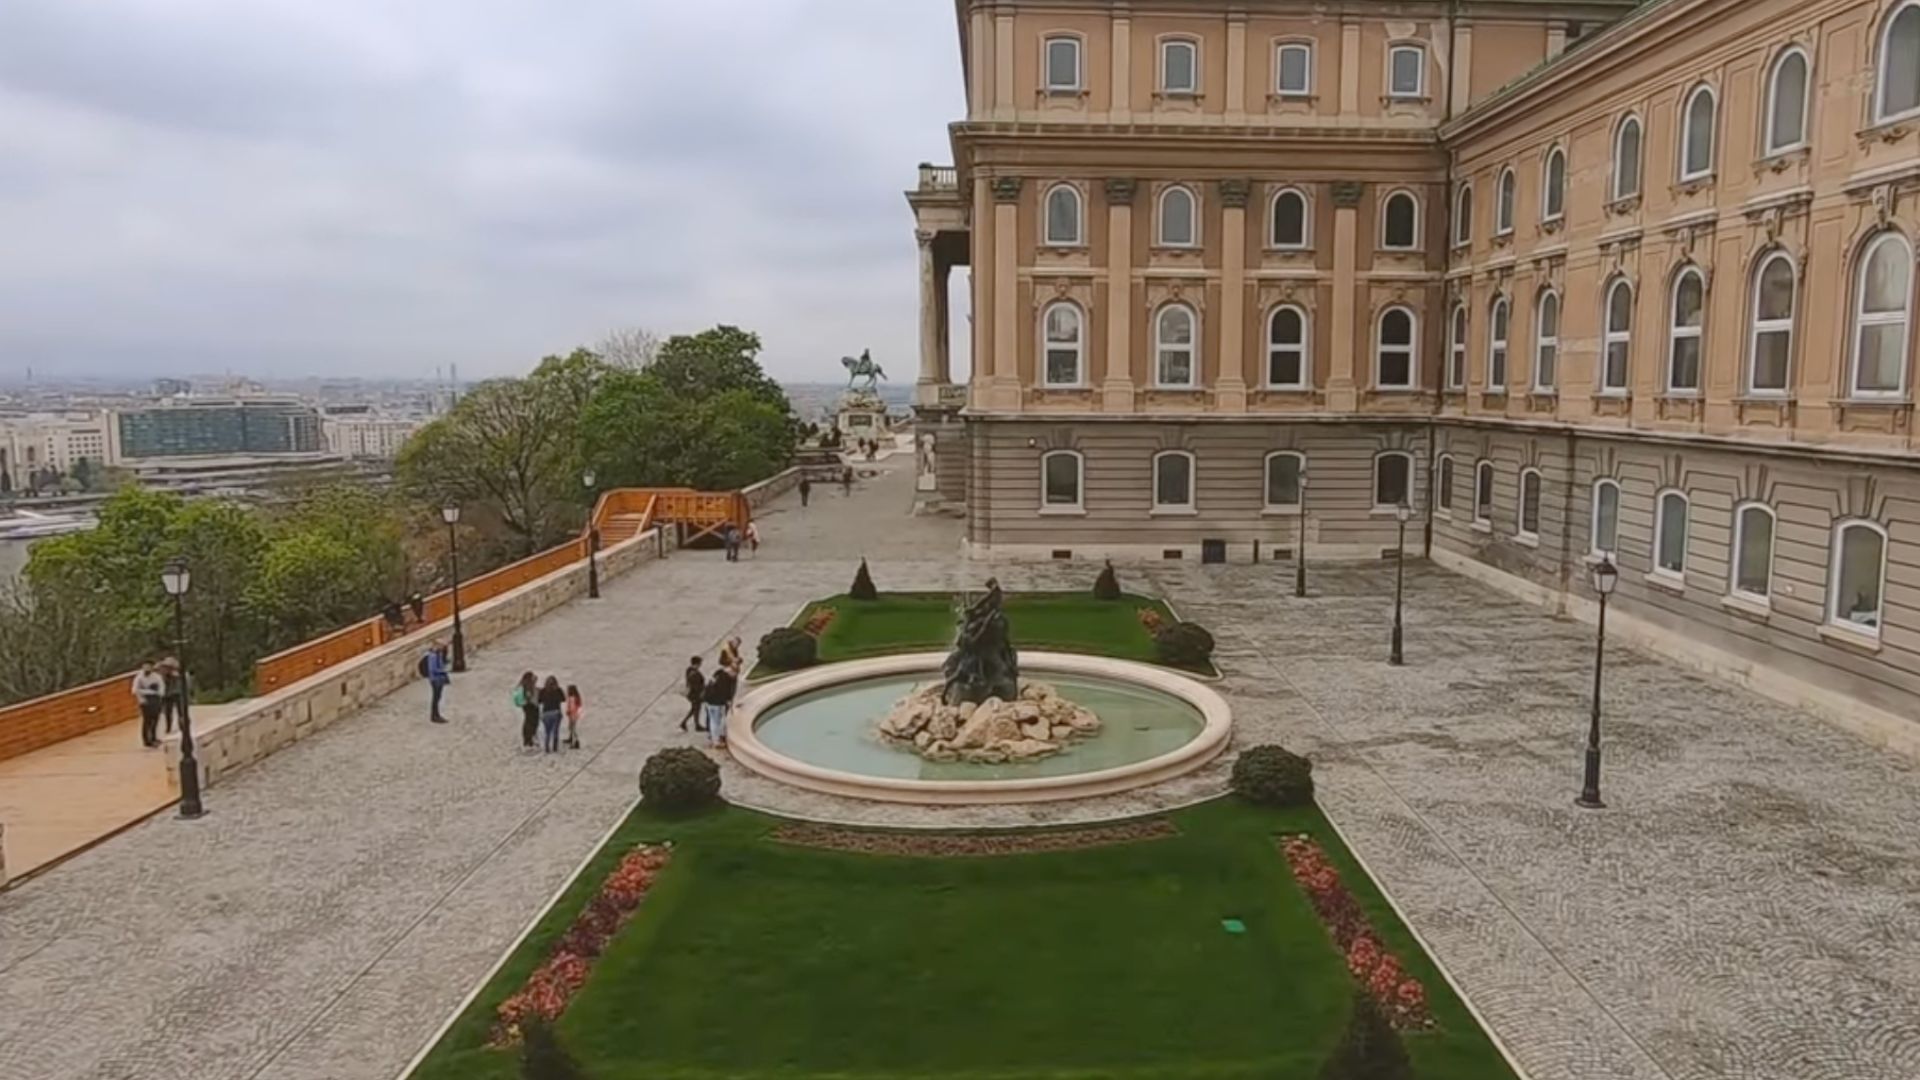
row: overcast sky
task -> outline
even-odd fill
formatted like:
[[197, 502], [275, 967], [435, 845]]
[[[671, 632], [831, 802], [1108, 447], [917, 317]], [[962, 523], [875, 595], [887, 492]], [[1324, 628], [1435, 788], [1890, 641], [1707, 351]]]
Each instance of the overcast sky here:
[[869, 346], [896, 382], [912, 381], [917, 363], [917, 255], [903, 193], [921, 160], [949, 160], [944, 126], [963, 110], [952, 0], [0, 0], [0, 374], [155, 375], [185, 373], [420, 375], [457, 362], [463, 378], [510, 373], [625, 324], [678, 333], [728, 321], [760, 332], [769, 369], [781, 379], [841, 378], [836, 358]]

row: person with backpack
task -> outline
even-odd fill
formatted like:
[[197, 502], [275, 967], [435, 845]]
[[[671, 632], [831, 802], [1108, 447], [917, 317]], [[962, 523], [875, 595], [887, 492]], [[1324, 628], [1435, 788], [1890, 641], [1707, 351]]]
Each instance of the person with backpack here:
[[419, 673], [428, 680], [430, 688], [430, 723], [448, 723], [441, 711], [445, 691], [451, 680], [444, 645], [435, 641], [421, 658], [418, 668]]
[[809, 505], [810, 496], [812, 485], [810, 478], [804, 474], [799, 481], [798, 489], [801, 503], [804, 509]]
[[723, 665], [717, 668], [707, 683], [703, 698], [710, 746], [719, 749], [726, 749], [727, 721], [737, 686], [736, 674], [733, 669]]
[[689, 705], [689, 710], [679, 723], [680, 731], [687, 731], [690, 721], [695, 731], [705, 731], [702, 713], [703, 697], [707, 681], [702, 669], [702, 656], [694, 655], [690, 660], [684, 674], [684, 693]]
[[542, 749], [546, 754], [559, 751], [559, 731], [566, 704], [566, 696], [556, 676], [549, 675], [541, 685], [538, 692], [539, 719], [542, 730]]
[[521, 729], [523, 749], [530, 750], [534, 748], [534, 740], [540, 720], [538, 701], [538, 680], [533, 672], [526, 670], [517, 682], [511, 700], [521, 713], [522, 721]]
[[579, 749], [581, 745], [578, 735], [578, 723], [584, 708], [584, 702], [577, 685], [569, 684], [566, 688], [565, 716], [567, 723], [567, 733], [566, 746], [571, 749]]

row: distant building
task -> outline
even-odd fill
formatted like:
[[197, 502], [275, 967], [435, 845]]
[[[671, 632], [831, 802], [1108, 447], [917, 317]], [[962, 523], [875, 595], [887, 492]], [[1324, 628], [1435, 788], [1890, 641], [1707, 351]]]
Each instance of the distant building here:
[[71, 413], [67, 414], [31, 414], [0, 418], [0, 490], [15, 490], [29, 487], [33, 477], [51, 470], [63, 476], [70, 476], [83, 459], [93, 467], [115, 464], [108, 420], [104, 414]]
[[396, 457], [409, 437], [422, 426], [423, 421], [415, 418], [384, 416], [372, 413], [364, 407], [347, 407], [341, 410], [330, 409], [322, 424], [325, 445], [328, 452], [342, 457], [390, 460]]
[[193, 385], [190, 381], [172, 378], [156, 379], [153, 385], [153, 391], [155, 396], [163, 398], [180, 397], [188, 396], [192, 393]]
[[235, 398], [184, 399], [118, 413], [114, 427], [118, 457], [127, 460], [197, 456], [233, 456], [313, 454], [324, 451], [320, 416], [314, 408], [294, 398], [251, 397]]

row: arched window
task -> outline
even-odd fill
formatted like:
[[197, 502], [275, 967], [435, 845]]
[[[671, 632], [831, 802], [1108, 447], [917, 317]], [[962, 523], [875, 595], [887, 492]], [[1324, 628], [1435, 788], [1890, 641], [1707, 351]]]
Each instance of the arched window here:
[[1042, 496], [1042, 511], [1063, 512], [1083, 510], [1084, 460], [1080, 453], [1070, 450], [1053, 450], [1042, 455], [1041, 462]]
[[1048, 306], [1043, 315], [1044, 384], [1050, 386], [1077, 386], [1083, 383], [1083, 358], [1085, 350], [1084, 317], [1078, 306], [1068, 301], [1059, 301]]
[[1402, 43], [1391, 45], [1388, 55], [1388, 97], [1396, 99], [1417, 99], [1424, 96], [1426, 53], [1424, 47], [1417, 44]]
[[1506, 235], [1513, 232], [1516, 201], [1516, 177], [1512, 168], [1506, 168], [1500, 174], [1497, 182], [1496, 193], [1495, 235]]
[[1288, 188], [1280, 191], [1274, 196], [1271, 207], [1271, 246], [1280, 249], [1301, 249], [1308, 246], [1308, 223], [1309, 219], [1306, 196], [1298, 189]]
[[1192, 247], [1198, 243], [1196, 198], [1188, 188], [1176, 185], [1162, 191], [1159, 202], [1159, 244], [1169, 247]]
[[1194, 460], [1192, 455], [1184, 451], [1163, 451], [1153, 458], [1153, 508], [1155, 512], [1173, 512], [1192, 513], [1195, 508], [1194, 483]]
[[1453, 470], [1454, 460], [1451, 454], [1442, 454], [1435, 463], [1435, 478], [1436, 490], [1435, 505], [1437, 510], [1450, 515], [1453, 506], [1454, 486]]
[[1190, 387], [1196, 385], [1197, 320], [1193, 309], [1181, 303], [1173, 303], [1162, 307], [1155, 321], [1156, 368], [1155, 372], [1157, 385], [1164, 387]]
[[1383, 205], [1382, 220], [1382, 247], [1391, 250], [1411, 250], [1417, 246], [1418, 230], [1418, 203], [1413, 194], [1406, 191], [1395, 191], [1388, 195]]
[[1468, 331], [1468, 311], [1463, 302], [1454, 307], [1449, 324], [1449, 343], [1447, 377], [1447, 389], [1459, 390], [1465, 387]]
[[1748, 390], [1755, 394], [1781, 394], [1787, 391], [1795, 316], [1796, 272], [1792, 259], [1783, 252], [1776, 252], [1763, 260], [1754, 280], [1753, 317], [1749, 359]]
[[1047, 91], [1057, 93], [1073, 93], [1081, 90], [1081, 42], [1077, 36], [1049, 36], [1045, 41], [1045, 82]]
[[1293, 305], [1282, 305], [1275, 308], [1270, 315], [1268, 331], [1268, 385], [1277, 388], [1301, 388], [1307, 385], [1306, 345], [1307, 339], [1307, 318], [1304, 309]]
[[1276, 58], [1276, 91], [1280, 96], [1295, 97], [1310, 96], [1312, 88], [1312, 47], [1310, 43], [1300, 42], [1284, 42], [1277, 47]]
[[1885, 578], [1886, 531], [1877, 524], [1860, 519], [1839, 523], [1834, 532], [1833, 561], [1829, 585], [1828, 616], [1830, 622], [1840, 627], [1878, 637], [1881, 629]]
[[1590, 531], [1590, 550], [1595, 556], [1612, 557], [1617, 550], [1619, 516], [1620, 486], [1614, 479], [1602, 478], [1595, 481], [1592, 490], [1592, 501]]
[[1198, 76], [1199, 56], [1197, 43], [1191, 39], [1171, 38], [1161, 41], [1161, 89], [1165, 94], [1188, 96], [1198, 92]]
[[1807, 54], [1797, 47], [1784, 50], [1776, 60], [1768, 83], [1765, 150], [1770, 155], [1798, 148], [1806, 143], [1808, 91], [1810, 68]]
[[1686, 181], [1707, 177], [1714, 171], [1716, 100], [1712, 87], [1702, 85], [1695, 88], [1687, 100], [1683, 117], [1680, 160], [1680, 180]]
[[1851, 390], [1854, 397], [1899, 397], [1904, 393], [1907, 364], [1913, 254], [1905, 237], [1890, 231], [1875, 239], [1864, 249], [1856, 286], [1856, 305]]
[[1396, 507], [1410, 502], [1412, 471], [1412, 458], [1410, 454], [1400, 451], [1389, 451], [1378, 454], [1375, 459], [1374, 480], [1374, 503], [1377, 508]]
[[1668, 390], [1681, 392], [1697, 392], [1700, 387], [1704, 306], [1704, 277], [1696, 268], [1689, 267], [1679, 272], [1674, 281], [1671, 306]]
[[1683, 577], [1686, 565], [1689, 507], [1689, 499], [1681, 492], [1669, 489], [1658, 495], [1654, 543], [1656, 572], [1675, 577]]
[[1564, 217], [1567, 173], [1567, 159], [1564, 150], [1556, 146], [1549, 153], [1543, 166], [1542, 221], [1556, 221]]
[[1517, 533], [1524, 538], [1537, 540], [1539, 535], [1542, 474], [1537, 468], [1526, 468], [1520, 473], [1519, 506]]
[[1505, 393], [1508, 385], [1507, 359], [1510, 324], [1510, 304], [1506, 297], [1496, 297], [1490, 310], [1488, 358], [1488, 392], [1493, 393]]
[[1734, 515], [1734, 546], [1731, 590], [1735, 595], [1764, 603], [1769, 599], [1774, 547], [1775, 517], [1771, 509], [1762, 503], [1748, 502], [1736, 507]]
[[1475, 471], [1474, 500], [1474, 523], [1484, 525], [1490, 523], [1494, 502], [1494, 470], [1491, 462], [1483, 460], [1477, 463]]
[[1631, 285], [1624, 279], [1616, 279], [1606, 293], [1603, 330], [1604, 353], [1601, 368], [1600, 388], [1602, 392], [1623, 393], [1628, 388], [1633, 308], [1633, 294]]
[[1557, 366], [1560, 320], [1560, 303], [1557, 293], [1548, 290], [1541, 293], [1537, 303], [1536, 318], [1535, 391], [1550, 392], [1557, 387]]
[[1473, 189], [1471, 184], [1463, 183], [1457, 190], [1453, 226], [1453, 243], [1457, 246], [1463, 246], [1470, 243], [1472, 237]]
[[1278, 451], [1268, 454], [1265, 461], [1265, 507], [1270, 510], [1277, 509], [1297, 509], [1301, 504], [1302, 482], [1305, 466], [1304, 454], [1294, 451]]
[[1920, 111], [1920, 3], [1910, 0], [1899, 7], [1887, 23], [1880, 45], [1876, 116], [1881, 122], [1897, 119]]
[[1379, 321], [1377, 339], [1377, 387], [1384, 389], [1407, 389], [1412, 387], [1416, 361], [1416, 319], [1411, 309], [1400, 306], [1392, 306], [1383, 311]]
[[1643, 130], [1641, 122], [1637, 116], [1630, 115], [1622, 120], [1616, 132], [1612, 180], [1612, 198], [1617, 201], [1639, 196], [1641, 187]]
[[1053, 246], [1078, 246], [1083, 243], [1082, 200], [1077, 188], [1069, 184], [1058, 184], [1048, 190], [1045, 203], [1045, 235], [1047, 244]]

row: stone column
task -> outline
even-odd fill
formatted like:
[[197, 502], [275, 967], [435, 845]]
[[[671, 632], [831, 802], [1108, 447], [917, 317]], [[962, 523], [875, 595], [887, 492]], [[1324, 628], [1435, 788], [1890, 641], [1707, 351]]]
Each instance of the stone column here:
[[1339, 98], [1339, 112], [1345, 116], [1353, 116], [1359, 113], [1361, 27], [1357, 21], [1345, 21], [1342, 26]]
[[1218, 360], [1214, 399], [1217, 410], [1224, 412], [1245, 412], [1247, 408], [1247, 385], [1244, 374], [1246, 239], [1246, 213], [1251, 185], [1246, 179], [1226, 179], [1219, 182], [1219, 193], [1223, 208], [1221, 297]]
[[1358, 320], [1356, 316], [1357, 284], [1357, 215], [1363, 192], [1362, 184], [1352, 181], [1339, 181], [1332, 184], [1332, 199], [1335, 209], [1333, 248], [1334, 254], [1330, 323], [1331, 341], [1331, 367], [1327, 384], [1327, 410], [1332, 411], [1352, 411], [1357, 408], [1356, 355]]
[[1109, 104], [1110, 117], [1114, 123], [1128, 123], [1131, 118], [1131, 69], [1132, 65], [1131, 22], [1124, 8], [1115, 13], [1112, 23], [1110, 64], [1111, 72], [1111, 100]]
[[1131, 330], [1134, 320], [1131, 217], [1137, 184], [1133, 178], [1109, 178], [1105, 185], [1109, 210], [1108, 237], [1107, 348], [1100, 386], [1100, 407], [1102, 411], [1124, 413], [1134, 411], [1134, 386], [1131, 376]]
[[1452, 28], [1449, 62], [1452, 75], [1452, 92], [1450, 108], [1452, 114], [1463, 113], [1471, 102], [1473, 34], [1473, 25], [1455, 22]]
[[1246, 73], [1247, 50], [1246, 45], [1246, 12], [1237, 10], [1229, 13], [1227, 29], [1227, 54], [1225, 72], [1225, 108], [1229, 124], [1245, 122], [1247, 108], [1246, 95], [1247, 84]]
[[1023, 323], [1017, 310], [1017, 217], [1023, 179], [1016, 176], [1000, 176], [992, 180], [994, 248], [993, 304], [994, 308], [993, 336], [994, 372], [989, 389], [989, 407], [997, 411], [1017, 411], [1021, 405], [1021, 379], [1018, 363], [1017, 331]]
[[993, 245], [995, 237], [990, 224], [992, 218], [991, 181], [982, 177], [972, 185], [973, 206], [971, 300], [972, 318], [970, 340], [972, 355], [969, 400], [974, 408], [986, 408], [989, 388], [994, 370], [993, 344], [994, 340], [993, 280], [995, 264]]
[[994, 107], [992, 115], [997, 120], [1005, 121], [1014, 119], [1016, 111], [1014, 77], [1014, 28], [1012, 11], [1004, 10], [995, 14], [994, 71]]
[[916, 230], [919, 249], [920, 299], [919, 323], [920, 335], [920, 364], [914, 399], [916, 406], [936, 406], [939, 402], [939, 387], [946, 381], [941, 371], [938, 281], [934, 263], [933, 242], [936, 234], [927, 230]]

